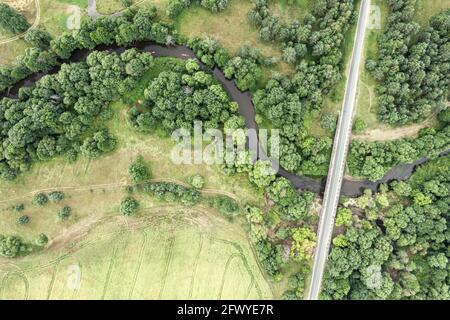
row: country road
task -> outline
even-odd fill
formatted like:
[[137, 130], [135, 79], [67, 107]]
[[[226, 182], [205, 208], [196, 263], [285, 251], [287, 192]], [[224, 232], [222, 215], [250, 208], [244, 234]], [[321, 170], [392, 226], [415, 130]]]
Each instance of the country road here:
[[307, 298], [310, 300], [318, 300], [324, 271], [330, 247], [336, 212], [340, 194], [345, 169], [346, 159], [350, 141], [356, 102], [357, 87], [358, 83], [365, 33], [370, 7], [370, 0], [362, 0], [353, 50], [342, 109], [339, 119], [334, 141], [332, 153], [320, 220], [318, 230], [317, 244], [314, 256], [314, 262], [309, 290]]

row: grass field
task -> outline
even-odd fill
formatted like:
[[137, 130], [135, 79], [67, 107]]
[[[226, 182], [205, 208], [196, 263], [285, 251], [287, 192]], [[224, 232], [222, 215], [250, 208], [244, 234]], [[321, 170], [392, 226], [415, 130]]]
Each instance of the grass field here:
[[[218, 212], [200, 205], [190, 208], [185, 208], [141, 194], [134, 194], [141, 204], [140, 210], [135, 218], [126, 219], [117, 213], [120, 202], [127, 193], [124, 187], [130, 183], [127, 170], [130, 163], [140, 156], [151, 166], [154, 180], [167, 179], [180, 183], [186, 183], [189, 177], [200, 173], [206, 180], [204, 195], [224, 195], [237, 199], [240, 204], [246, 203], [263, 204], [263, 195], [251, 187], [247, 179], [242, 176], [229, 177], [222, 174], [217, 167], [202, 165], [175, 165], [171, 162], [170, 155], [174, 144], [169, 138], [139, 134], [126, 125], [125, 115], [127, 106], [120, 102], [111, 105], [114, 115], [109, 122], [110, 131], [120, 140], [116, 151], [93, 161], [81, 157], [75, 164], [59, 159], [33, 166], [32, 170], [10, 183], [4, 182], [0, 183], [0, 234], [16, 234], [29, 241], [33, 241], [41, 232], [47, 234], [51, 240], [49, 248], [42, 252], [14, 260], [0, 259], [0, 298], [59, 299], [129, 298], [144, 299], [185, 298], [264, 299], [272, 297], [272, 291], [260, 273], [240, 218], [232, 223], [224, 219]], [[59, 190], [64, 192], [66, 198], [60, 203], [36, 207], [31, 203], [34, 193]], [[164, 61], [171, 58], [159, 58], [156, 63], [156, 67], [149, 72], [129, 95], [138, 101], [146, 84], [163, 68]], [[67, 287], [67, 274], [72, 267], [82, 269], [81, 288], [74, 290]], [[57, 216], [58, 210], [67, 204], [74, 212], [68, 220], [60, 221]], [[19, 225], [16, 220], [23, 215], [27, 215], [32, 219], [26, 226]], [[10, 207], [21, 202], [26, 206], [23, 212], [14, 212]], [[278, 284], [274, 290], [282, 293], [284, 284]]]
[[[272, 12], [279, 17], [283, 21], [287, 23], [292, 22], [296, 20], [302, 21], [301, 20], [310, 10], [314, 2], [313, 0], [277, 0], [270, 2], [269, 7]], [[292, 2], [291, 4], [288, 2]]]
[[[83, 158], [71, 164], [61, 159], [35, 165], [32, 170], [11, 183], [1, 182], [0, 187], [0, 234], [16, 234], [31, 242], [41, 233], [47, 234], [51, 242], [46, 250], [12, 260], [0, 259], [0, 299], [18, 298], [37, 299], [177, 299], [181, 298], [204, 299], [268, 299], [273, 297], [271, 286], [265, 280], [257, 265], [241, 218], [231, 222], [223, 218], [218, 212], [200, 205], [188, 208], [169, 203], [141, 194], [134, 194], [141, 204], [137, 217], [126, 219], [117, 213], [121, 199], [127, 194], [124, 187], [130, 183], [127, 170], [130, 163], [140, 155], [151, 165], [154, 179], [170, 179], [184, 184], [193, 174], [201, 174], [207, 182], [203, 191], [206, 195], [225, 195], [238, 199], [241, 204], [247, 202], [257, 204], [263, 204], [263, 195], [252, 188], [245, 177], [229, 177], [222, 174], [218, 168], [205, 165], [173, 165], [169, 157], [174, 143], [168, 138], [139, 134], [127, 126], [125, 119], [126, 106], [117, 101], [110, 107], [116, 112], [109, 124], [110, 129], [120, 142], [115, 152], [93, 161]], [[34, 193], [59, 190], [64, 192], [66, 198], [60, 203], [36, 207], [31, 202]], [[130, 95], [136, 99], [140, 99], [145, 84], [162, 69], [161, 65], [148, 74]], [[60, 221], [57, 216], [58, 209], [68, 204], [74, 212], [68, 220]], [[69, 285], [73, 270], [81, 272], [81, 287]], [[21, 227], [16, 220], [23, 215], [28, 215], [31, 219], [27, 225]], [[25, 204], [25, 210], [17, 214], [10, 207], [19, 203]], [[274, 292], [283, 292], [285, 283], [275, 285]], [[158, 65], [168, 58], [157, 59]]]
[[70, 241], [61, 249], [54, 243], [45, 253], [16, 260], [12, 263], [0, 259], [0, 299], [188, 299], [269, 299], [273, 297], [269, 284], [265, 280], [259, 269], [242, 228], [215, 215], [196, 208], [185, 209], [174, 207], [148, 210], [145, 217], [124, 220], [119, 217], [106, 218], [98, 222], [83, 239]]
[[[249, 24], [247, 18], [247, 14], [252, 7], [252, 3], [248, 0], [230, 0], [227, 8], [223, 11], [219, 13], [211, 13], [210, 11], [199, 6], [193, 6], [183, 12], [177, 20], [177, 28], [180, 33], [189, 36], [203, 37], [208, 36], [215, 38], [224, 47], [234, 53], [241, 47], [246, 45], [259, 48], [263, 55], [271, 57], [281, 57], [281, 51], [276, 43], [265, 43], [259, 40], [259, 34], [258, 30]], [[285, 63], [280, 62], [276, 67], [276, 70], [284, 73], [288, 73], [292, 71], [292, 67]]]
[[[80, 7], [80, 11], [81, 16], [85, 15], [85, 9], [87, 5], [87, 0], [38, 0], [40, 11], [40, 15], [38, 23], [39, 27], [45, 29], [54, 37], [58, 36], [63, 32], [68, 30], [67, 25], [68, 18], [75, 14], [76, 6]], [[0, 44], [0, 65], [14, 65], [16, 61], [17, 56], [24, 53], [25, 49], [30, 46], [21, 38], [10, 42]], [[36, 10], [35, 3], [33, 0], [21, 13], [25, 15], [31, 26], [36, 18]], [[3, 31], [0, 31], [0, 42], [13, 35], [2, 34]]]

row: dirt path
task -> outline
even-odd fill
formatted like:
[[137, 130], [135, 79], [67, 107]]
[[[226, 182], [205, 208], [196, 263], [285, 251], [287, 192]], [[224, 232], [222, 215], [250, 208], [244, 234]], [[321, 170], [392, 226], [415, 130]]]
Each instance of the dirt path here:
[[428, 127], [432, 122], [435, 117], [435, 113], [427, 119], [421, 123], [411, 125], [403, 127], [395, 128], [379, 128], [367, 130], [366, 132], [358, 134], [352, 136], [352, 139], [364, 141], [390, 141], [404, 138], [409, 137], [416, 137], [421, 129]]
[[[118, 188], [122, 188], [126, 186], [133, 186], [133, 184], [130, 184], [126, 181], [121, 181], [105, 184], [100, 184], [81, 186], [62, 186], [49, 187], [35, 190], [28, 192], [16, 197], [5, 199], [0, 200], [0, 203], [4, 203], [18, 200], [33, 196], [38, 193], [45, 192], [49, 192], [57, 190], [60, 191], [85, 191], [103, 189], [108, 188], [113, 189]], [[204, 189], [199, 191], [204, 195], [218, 195], [227, 196], [231, 198], [237, 202], [242, 210], [241, 201], [238, 196], [230, 192], [224, 190], [214, 189]], [[177, 184], [189, 188], [193, 188], [188, 183], [176, 179], [168, 178], [158, 178], [145, 181], [148, 182], [165, 182]]]

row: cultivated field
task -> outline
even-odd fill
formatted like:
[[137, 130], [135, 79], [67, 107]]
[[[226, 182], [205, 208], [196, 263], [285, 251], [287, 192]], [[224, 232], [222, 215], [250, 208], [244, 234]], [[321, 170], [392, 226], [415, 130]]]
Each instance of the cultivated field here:
[[[0, 299], [180, 299], [271, 299], [272, 295], [270, 287], [262, 275], [255, 260], [244, 231], [240, 227], [202, 209], [193, 208], [167, 207], [145, 210], [146, 217], [126, 219], [119, 217], [104, 218], [94, 223], [88, 235], [78, 240], [75, 233], [74, 238], [62, 244], [56, 240], [46, 252], [13, 261], [0, 258]], [[79, 229], [78, 234], [86, 233], [88, 230]]]
[[[240, 219], [232, 223], [226, 220], [216, 211], [199, 205], [193, 208], [186, 208], [139, 193], [132, 194], [140, 203], [140, 209], [136, 217], [126, 219], [117, 213], [120, 202], [127, 194], [125, 187], [130, 184], [128, 166], [140, 155], [151, 168], [154, 180], [169, 180], [184, 185], [193, 174], [203, 175], [206, 183], [202, 192], [205, 196], [220, 195], [233, 198], [240, 203], [264, 204], [262, 192], [256, 191], [244, 176], [225, 176], [218, 167], [205, 165], [174, 165], [170, 159], [174, 143], [162, 134], [148, 135], [137, 133], [126, 124], [125, 114], [129, 106], [119, 101], [111, 104], [112, 118], [105, 123], [118, 141], [117, 150], [94, 161], [83, 157], [72, 163], [59, 159], [37, 164], [13, 182], [1, 182], [0, 187], [0, 234], [19, 235], [27, 241], [33, 241], [42, 232], [50, 238], [49, 248], [22, 258], [0, 260], [0, 298], [59, 299], [79, 298], [84, 299], [117, 298], [155, 299], [176, 298], [241, 298], [264, 299], [272, 297], [271, 290], [260, 272]], [[166, 58], [156, 59], [156, 65], [129, 94], [130, 101], [140, 101], [145, 84], [162, 69]], [[65, 198], [59, 203], [49, 203], [41, 208], [32, 204], [33, 195], [40, 192], [47, 193], [54, 190], [64, 191]], [[65, 221], [58, 220], [57, 211], [64, 206], [72, 207], [72, 215]], [[78, 277], [71, 273], [81, 271], [81, 284], [79, 288], [69, 283]], [[31, 217], [27, 225], [18, 225], [18, 218], [23, 215]], [[18, 213], [11, 208], [17, 204], [24, 204], [24, 210]]]

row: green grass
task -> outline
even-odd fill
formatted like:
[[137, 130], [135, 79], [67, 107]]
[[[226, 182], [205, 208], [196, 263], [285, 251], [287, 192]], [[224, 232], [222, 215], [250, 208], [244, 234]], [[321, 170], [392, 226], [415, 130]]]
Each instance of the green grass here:
[[57, 2], [64, 4], [68, 4], [80, 6], [78, 7], [82, 8], [86, 8], [88, 0], [57, 0]]
[[[260, 48], [262, 55], [281, 57], [281, 52], [277, 44], [273, 43], [265, 43], [259, 40], [259, 31], [248, 23], [247, 14], [252, 7], [252, 3], [247, 0], [242, 1], [234, 0], [230, 0], [227, 8], [223, 11], [219, 13], [212, 13], [208, 10], [199, 6], [193, 6], [183, 12], [178, 18], [176, 23], [176, 27], [179, 32], [190, 37], [202, 37], [209, 36], [218, 40], [220, 44], [234, 54], [241, 46], [250, 46]], [[279, 70], [288, 72], [292, 68], [284, 63], [280, 63]]]
[[[78, 5], [81, 9], [81, 15], [87, 15], [84, 9], [87, 5], [87, 0], [60, 0], [56, 1], [52, 0], [39, 0], [41, 15], [39, 25], [42, 28], [48, 31], [53, 37], [57, 37], [65, 31], [67, 31], [67, 19], [73, 12], [69, 10], [71, 5]], [[29, 45], [21, 38], [1, 45], [0, 43], [0, 65], [15, 65], [17, 56], [23, 54], [25, 50]], [[35, 7], [33, 2], [24, 13], [31, 25], [33, 23], [36, 15]], [[0, 33], [0, 40], [4, 39], [7, 36]]]
[[381, 12], [381, 29], [368, 29], [366, 33], [365, 45], [365, 49], [362, 66], [361, 67], [358, 89], [356, 117], [362, 119], [367, 125], [367, 129], [386, 127], [386, 126], [379, 122], [377, 116], [377, 101], [375, 91], [377, 83], [376, 81], [366, 69], [365, 64], [368, 59], [376, 59], [378, 52], [378, 38], [382, 35], [387, 19], [389, 10], [388, 3], [383, 0], [372, 0], [372, 5], [375, 5], [379, 7]]
[[[115, 115], [109, 122], [109, 128], [119, 141], [117, 151], [92, 161], [82, 157], [77, 162], [70, 164], [62, 158], [34, 165], [30, 172], [26, 173], [13, 182], [0, 182], [0, 234], [16, 234], [31, 242], [41, 233], [47, 234], [51, 240], [50, 248], [13, 261], [16, 269], [9, 268], [12, 260], [0, 259], [0, 299], [12, 298], [45, 299], [120, 299], [133, 298], [137, 299], [180, 298], [266, 299], [273, 298], [273, 293], [261, 273], [248, 240], [246, 231], [242, 229], [243, 219], [228, 222], [217, 212], [201, 205], [187, 209], [143, 194], [134, 194], [141, 204], [137, 217], [125, 220], [118, 212], [120, 201], [126, 194], [124, 186], [130, 183], [127, 170], [130, 163], [140, 156], [151, 166], [154, 179], [169, 178], [184, 183], [194, 174], [201, 174], [206, 180], [205, 191], [210, 195], [232, 195], [243, 203], [264, 204], [262, 193], [255, 190], [244, 176], [229, 177], [222, 174], [218, 167], [203, 165], [173, 165], [170, 159], [173, 143], [170, 139], [136, 133], [126, 125], [125, 114], [128, 106], [118, 101], [111, 105]], [[128, 99], [139, 101], [146, 86], [164, 68], [164, 64], [172, 58], [157, 58], [155, 67], [148, 71], [136, 88], [128, 94]], [[62, 203], [36, 207], [30, 204], [34, 193], [61, 190], [66, 194]], [[67, 287], [68, 271], [72, 265], [78, 265], [82, 271], [81, 287], [76, 291]], [[57, 215], [59, 208], [69, 205], [74, 213], [67, 221], [59, 221]], [[22, 226], [17, 224], [18, 217], [25, 214], [31, 217], [29, 224]], [[14, 212], [10, 207], [19, 203], [25, 204], [25, 210], [19, 213]], [[278, 295], [284, 290], [284, 285], [278, 285], [275, 290]]]
[[[271, 2], [269, 6], [270, 10], [278, 16], [284, 22], [289, 23], [297, 20], [301, 21], [301, 20], [311, 9], [313, 5], [314, 1], [310, 0], [277, 0]], [[290, 1], [293, 4], [289, 4]]]
[[414, 20], [421, 24], [423, 26], [427, 26], [431, 17], [438, 14], [442, 11], [450, 8], [450, 1], [446, 0], [418, 0], [416, 7], [416, 14]]
[[[70, 241], [62, 251], [51, 248], [37, 255], [15, 260], [13, 267], [6, 261], [0, 259], [0, 271], [2, 275], [2, 287], [0, 291], [0, 299], [189, 299], [269, 299], [273, 297], [270, 286], [264, 278], [255, 260], [244, 229], [202, 209], [168, 208], [145, 210], [145, 217], [132, 218], [112, 217], [106, 218], [99, 222], [90, 230], [88, 235], [79, 240]], [[76, 281], [78, 273], [80, 281]]]

